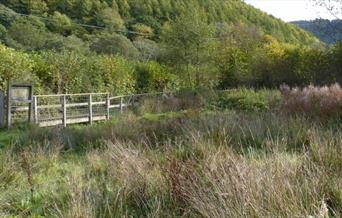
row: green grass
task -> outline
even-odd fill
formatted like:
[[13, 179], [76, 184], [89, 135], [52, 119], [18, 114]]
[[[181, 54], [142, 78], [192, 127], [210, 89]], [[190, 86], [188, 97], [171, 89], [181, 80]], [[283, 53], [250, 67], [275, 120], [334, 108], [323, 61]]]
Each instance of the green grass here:
[[21, 131], [18, 129], [13, 129], [11, 130], [0, 130], [0, 149], [3, 148], [4, 148], [9, 145], [14, 141], [18, 139], [20, 135]]

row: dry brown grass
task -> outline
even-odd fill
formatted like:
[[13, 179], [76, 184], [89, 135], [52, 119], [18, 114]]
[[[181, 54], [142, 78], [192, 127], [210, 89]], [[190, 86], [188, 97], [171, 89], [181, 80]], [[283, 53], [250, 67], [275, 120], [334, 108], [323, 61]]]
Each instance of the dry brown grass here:
[[[95, 127], [87, 127], [74, 132], [71, 128], [64, 130], [63, 140], [56, 140], [52, 137], [35, 138], [38, 142], [24, 149], [28, 153], [27, 160], [31, 167], [31, 176], [35, 188], [32, 198], [25, 170], [20, 167], [20, 152], [12, 150], [0, 154], [0, 215], [5, 216], [32, 217], [36, 216], [57, 217], [310, 217], [341, 217], [342, 211], [342, 135], [339, 124], [325, 124], [311, 119], [285, 116], [274, 113], [228, 113], [190, 114], [175, 118], [153, 121], [138, 119], [129, 115], [128, 122], [120, 121]], [[67, 148], [76, 147], [74, 143], [80, 143], [76, 139], [90, 142], [77, 150], [63, 149], [62, 145]], [[49, 143], [56, 143], [55, 148]]]
[[292, 89], [285, 85], [281, 86], [281, 91], [283, 98], [281, 107], [283, 111], [289, 114], [298, 113], [303, 114], [309, 116], [313, 116], [324, 118], [328, 118], [332, 117], [341, 116], [342, 112], [342, 89], [339, 84], [335, 84], [330, 86], [316, 87], [311, 85], [302, 89], [298, 88], [292, 88]]

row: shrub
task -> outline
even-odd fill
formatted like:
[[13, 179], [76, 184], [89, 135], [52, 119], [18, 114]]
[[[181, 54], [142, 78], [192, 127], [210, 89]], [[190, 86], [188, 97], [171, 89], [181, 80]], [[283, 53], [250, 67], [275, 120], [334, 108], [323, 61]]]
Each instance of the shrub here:
[[339, 84], [335, 84], [330, 86], [316, 87], [311, 85], [302, 89], [298, 88], [291, 88], [285, 85], [281, 86], [281, 90], [282, 98], [281, 107], [282, 111], [288, 114], [302, 114], [306, 116], [324, 118], [340, 117], [342, 113], [342, 89]]
[[279, 100], [279, 96], [278, 92], [274, 91], [264, 90], [255, 90], [251, 89], [241, 88], [242, 89], [235, 90], [222, 92], [217, 100], [213, 104], [215, 108], [222, 109], [226, 109], [242, 111], [255, 112], [267, 111], [268, 110], [273, 109]]

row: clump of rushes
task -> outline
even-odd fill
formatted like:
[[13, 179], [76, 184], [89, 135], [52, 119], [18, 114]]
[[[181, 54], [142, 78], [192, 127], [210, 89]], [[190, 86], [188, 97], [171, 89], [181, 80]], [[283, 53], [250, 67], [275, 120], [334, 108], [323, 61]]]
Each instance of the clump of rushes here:
[[282, 99], [281, 106], [282, 111], [289, 114], [300, 114], [313, 117], [328, 118], [341, 117], [342, 113], [342, 89], [338, 83], [333, 85], [329, 86], [318, 87], [311, 85], [302, 89], [300, 88], [291, 88], [285, 85], [281, 86]]
[[[326, 122], [301, 116], [289, 116], [273, 111], [262, 112], [224, 111], [216, 110], [209, 113], [205, 112], [183, 113], [179, 116], [158, 117], [158, 119], [148, 119], [137, 116], [133, 113], [125, 114], [113, 121], [92, 126], [80, 126], [61, 129], [35, 129], [28, 133], [28, 140], [19, 142], [17, 149], [10, 149], [0, 152], [0, 217], [185, 217], [342, 217], [342, 138], [341, 125], [337, 122]], [[34, 200], [28, 199], [27, 182], [34, 192]]]

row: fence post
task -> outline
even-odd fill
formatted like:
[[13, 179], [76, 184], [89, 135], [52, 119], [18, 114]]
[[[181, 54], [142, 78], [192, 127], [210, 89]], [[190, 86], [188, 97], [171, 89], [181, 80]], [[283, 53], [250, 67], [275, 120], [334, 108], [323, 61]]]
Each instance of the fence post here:
[[38, 116], [38, 98], [35, 96], [33, 96], [33, 120], [35, 124], [38, 124], [39, 123]]
[[123, 96], [121, 96], [120, 99], [120, 113], [123, 113]]
[[29, 97], [30, 95], [30, 100], [28, 114], [28, 122], [30, 123], [34, 122], [33, 115], [34, 106], [33, 102], [34, 100], [33, 91], [33, 87], [31, 87], [30, 90]]
[[0, 128], [4, 127], [5, 125], [4, 121], [5, 115], [5, 106], [4, 91], [3, 93], [0, 89]]
[[67, 125], [67, 107], [65, 106], [67, 106], [66, 102], [67, 104], [66, 99], [66, 95], [63, 95], [62, 100], [62, 107], [63, 115], [63, 119], [62, 123], [63, 121], [63, 126], [66, 127]]
[[89, 109], [89, 122], [91, 126], [93, 122], [93, 117], [92, 102], [92, 96], [90, 93], [89, 98], [89, 103], [88, 101]]
[[12, 82], [8, 81], [7, 86], [7, 109], [6, 107], [7, 111], [7, 128], [10, 128], [11, 126], [11, 108], [12, 110], [11, 101], [11, 91], [10, 93], [11, 87], [11, 83]]
[[108, 121], [110, 118], [110, 97], [109, 93], [107, 93], [106, 98], [106, 108], [107, 116], [106, 117]]

